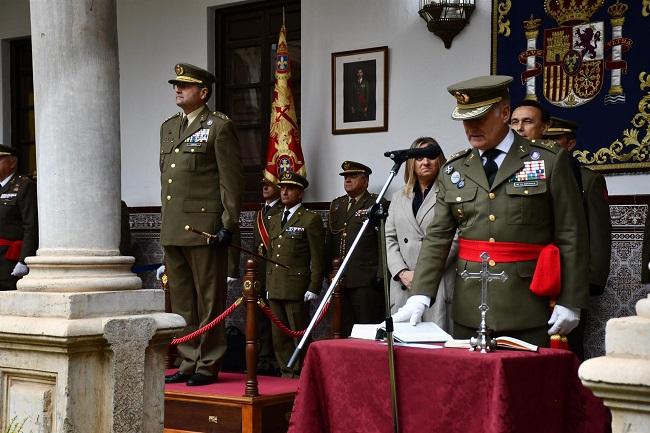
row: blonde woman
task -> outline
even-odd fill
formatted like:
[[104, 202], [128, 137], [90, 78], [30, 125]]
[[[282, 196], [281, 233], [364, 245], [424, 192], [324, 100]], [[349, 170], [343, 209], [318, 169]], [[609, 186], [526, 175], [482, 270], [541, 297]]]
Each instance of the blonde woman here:
[[[433, 219], [435, 213], [438, 190], [437, 179], [441, 168], [447, 160], [442, 153], [435, 160], [425, 158], [409, 159], [406, 164], [405, 173], [405, 186], [393, 194], [386, 225], [387, 264], [391, 274], [390, 291], [391, 313], [395, 313], [404, 304], [410, 295], [411, 284], [421, 245], [426, 233], [426, 229]], [[424, 314], [423, 320], [433, 322], [450, 333], [451, 321], [450, 313], [455, 275], [455, 267], [458, 243], [454, 241], [447, 262], [447, 269], [444, 277], [441, 281], [435, 302]], [[420, 137], [412, 143], [411, 148], [419, 148], [438, 144], [432, 137]]]

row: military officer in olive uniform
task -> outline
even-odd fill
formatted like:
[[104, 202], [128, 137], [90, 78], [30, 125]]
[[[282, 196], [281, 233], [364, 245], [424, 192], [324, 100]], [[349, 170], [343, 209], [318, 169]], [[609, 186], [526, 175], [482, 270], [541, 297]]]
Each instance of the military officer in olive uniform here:
[[[283, 207], [280, 197], [280, 189], [277, 185], [265, 178], [262, 179], [262, 195], [265, 201], [261, 209], [257, 212], [255, 221], [253, 225], [253, 239], [259, 255], [266, 256], [269, 243], [269, 237], [268, 230], [271, 217], [281, 212]], [[278, 369], [273, 349], [272, 336], [271, 331], [272, 325], [269, 319], [259, 309], [258, 320], [259, 343], [258, 358], [258, 373], [263, 374], [273, 374]], [[257, 273], [260, 284], [260, 295], [263, 299], [268, 300], [265, 283], [266, 275], [266, 262], [262, 260], [258, 260]]]
[[16, 170], [18, 159], [14, 148], [0, 144], [0, 290], [15, 290], [18, 279], [28, 273], [28, 268], [25, 263], [25, 258], [36, 254], [38, 243], [37, 201], [36, 184], [26, 176], [16, 174]]
[[[344, 280], [343, 317], [343, 335], [350, 335], [353, 324], [380, 323], [385, 317], [385, 304], [383, 286], [383, 265], [381, 261], [381, 241], [378, 228], [369, 225], [350, 258], [343, 276]], [[352, 161], [344, 161], [341, 166], [342, 170], [339, 174], [343, 176], [346, 195], [334, 199], [330, 204], [327, 237], [328, 267], [334, 257], [344, 258], [366, 219], [366, 210], [375, 203], [377, 195], [368, 191], [369, 175], [373, 172], [366, 165]], [[387, 201], [382, 204], [387, 208]]]
[[[578, 189], [570, 167], [570, 158], [564, 149], [549, 141], [529, 141], [513, 133], [508, 126], [510, 111], [508, 87], [513, 78], [506, 76], [487, 76], [464, 81], [447, 88], [458, 102], [451, 118], [462, 121], [468, 141], [472, 147], [452, 155], [443, 168], [439, 180], [438, 209], [422, 245], [412, 286], [414, 294], [394, 316], [397, 321], [419, 321], [424, 310], [435, 297], [455, 231], [459, 230], [459, 254], [453, 306], [454, 336], [459, 339], [474, 336], [479, 325], [480, 280], [459, 278], [462, 271], [480, 272], [480, 253], [486, 251], [490, 256], [489, 271], [493, 273], [506, 271], [508, 280], [489, 282], [487, 325], [498, 335], [509, 335], [542, 346], [549, 346], [549, 335], [567, 335], [580, 321], [580, 309], [587, 307], [588, 289], [587, 277], [588, 259], [582, 252], [587, 246], [586, 222]], [[551, 314], [549, 309], [550, 298], [557, 298]], [[533, 278], [536, 268], [542, 271]]]
[[[607, 185], [604, 177], [588, 168], [580, 165], [578, 161], [574, 159], [576, 166], [577, 180], [582, 193], [584, 207], [587, 219], [589, 234], [589, 291], [591, 296], [597, 296], [602, 294], [606, 285], [610, 269], [611, 247], [611, 233], [612, 229], [609, 210]], [[577, 143], [575, 134], [578, 126], [575, 122], [557, 117], [551, 117], [551, 125], [545, 134], [546, 138], [553, 140], [571, 154]]]
[[[266, 256], [289, 267], [289, 270], [277, 265], [267, 265], [266, 276], [266, 287], [271, 308], [275, 315], [292, 330], [301, 330], [307, 328], [309, 317], [309, 302], [317, 298], [320, 292], [323, 278], [325, 237], [322, 219], [314, 212], [307, 210], [302, 204], [303, 193], [308, 184], [305, 178], [294, 172], [283, 172], [278, 183], [281, 189], [281, 200], [283, 207], [281, 212], [272, 216], [269, 222], [269, 248]], [[283, 377], [293, 377], [299, 374], [300, 362], [290, 370], [287, 365], [296, 346], [295, 340], [282, 332], [277, 326], [272, 326], [273, 345]]]
[[[205, 325], [223, 312], [225, 305], [229, 241], [237, 230], [243, 183], [239, 145], [235, 124], [224, 114], [211, 111], [206, 104], [210, 96], [215, 77], [207, 71], [189, 64], [176, 64], [176, 77], [168, 81], [175, 87], [176, 103], [182, 110], [165, 121], [160, 130], [161, 147], [160, 152], [162, 215], [161, 241], [164, 251], [170, 290], [172, 312], [181, 315], [187, 323], [186, 334]], [[191, 386], [208, 384], [216, 381], [220, 363], [226, 349], [225, 329], [222, 324], [198, 338], [177, 346], [182, 360], [178, 373], [166, 377], [166, 383], [185, 382]], [[217, 235], [217, 240], [210, 245], [204, 238], [185, 230], [186, 225]]]

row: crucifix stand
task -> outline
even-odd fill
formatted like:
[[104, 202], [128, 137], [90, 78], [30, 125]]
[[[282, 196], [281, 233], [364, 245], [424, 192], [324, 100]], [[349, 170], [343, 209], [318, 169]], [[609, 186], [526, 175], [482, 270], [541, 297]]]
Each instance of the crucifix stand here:
[[477, 351], [478, 349], [482, 353], [496, 350], [496, 341], [490, 337], [491, 330], [487, 327], [486, 320], [486, 315], [489, 308], [487, 301], [487, 294], [488, 282], [495, 280], [504, 281], [508, 279], [508, 275], [503, 271], [499, 273], [490, 273], [488, 270], [488, 261], [490, 257], [486, 252], [482, 252], [480, 256], [481, 260], [481, 271], [477, 273], [471, 273], [465, 270], [460, 275], [464, 280], [473, 279], [481, 279], [481, 302], [478, 308], [481, 313], [481, 319], [479, 328], [477, 332], [477, 336], [470, 339], [471, 350]]

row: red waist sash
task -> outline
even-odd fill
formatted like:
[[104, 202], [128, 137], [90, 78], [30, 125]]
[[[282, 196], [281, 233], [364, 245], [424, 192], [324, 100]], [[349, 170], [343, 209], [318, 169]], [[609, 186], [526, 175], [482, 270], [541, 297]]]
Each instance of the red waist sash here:
[[23, 242], [22, 240], [11, 240], [0, 238], [0, 246], [7, 246], [9, 247], [5, 253], [4, 258], [11, 261], [18, 261], [20, 258], [20, 253], [22, 248]]
[[538, 260], [536, 266], [530, 286], [530, 290], [538, 296], [544, 296], [555, 297], [559, 295], [561, 287], [561, 268], [560, 253], [558, 247], [553, 244], [543, 245], [512, 242], [491, 242], [459, 238], [459, 247], [458, 258], [472, 262], [481, 262], [480, 255], [485, 251], [495, 263], [507, 263]]

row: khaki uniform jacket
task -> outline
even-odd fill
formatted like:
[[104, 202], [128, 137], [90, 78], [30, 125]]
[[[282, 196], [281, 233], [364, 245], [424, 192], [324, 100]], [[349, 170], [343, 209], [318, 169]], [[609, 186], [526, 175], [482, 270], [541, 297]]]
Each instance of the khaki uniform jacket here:
[[[366, 191], [348, 211], [349, 196], [345, 195], [337, 198], [331, 202], [329, 213], [329, 227], [326, 241], [328, 253], [328, 259], [327, 268], [331, 267], [331, 262], [334, 257], [344, 258], [366, 219], [365, 210], [371, 207], [377, 199], [377, 195]], [[381, 249], [379, 229], [370, 225], [365, 231], [348, 263], [343, 275], [345, 288], [371, 287], [377, 278], [383, 278], [383, 265], [381, 261]], [[383, 200], [384, 210], [388, 207], [387, 201]]]
[[[255, 247], [255, 252], [263, 256], [266, 256], [267, 252], [260, 233], [257, 227], [257, 212], [253, 223], [253, 239]], [[283, 210], [283, 206], [279, 198], [274, 205], [269, 210], [267, 216], [263, 220], [268, 233], [269, 230], [270, 220], [272, 216], [278, 214]], [[257, 269], [257, 274], [262, 286], [265, 287], [266, 267], [268, 263], [262, 260], [257, 260], [258, 264]], [[264, 212], [264, 204], [262, 204], [261, 208], [258, 212]]]
[[[8, 240], [22, 240], [23, 244], [20, 253], [20, 261], [24, 263], [26, 257], [35, 255], [38, 247], [38, 226], [36, 184], [26, 176], [15, 174], [4, 187], [0, 188], [0, 238]], [[8, 247], [0, 245], [0, 260], [4, 261], [4, 255]], [[10, 272], [14, 267], [12, 263]]]
[[[589, 249], [590, 253], [589, 268], [589, 278], [591, 295], [600, 295], [606, 284], [610, 269], [611, 243], [611, 232], [612, 228], [609, 209], [607, 188], [605, 178], [601, 175], [585, 167], [581, 167], [581, 172], [584, 204], [589, 227]], [[598, 289], [598, 293], [594, 293], [594, 289]]]
[[272, 216], [269, 223], [270, 248], [266, 256], [291, 268], [289, 270], [269, 263], [266, 270], [266, 287], [269, 299], [296, 301], [302, 301], [307, 290], [316, 294], [320, 293], [322, 284], [324, 268], [324, 232], [322, 219], [317, 213], [307, 210], [302, 204], [294, 213], [288, 221], [284, 229], [281, 226], [282, 212]]
[[[566, 307], [586, 308], [588, 303], [588, 257], [580, 253], [587, 250], [587, 238], [586, 221], [581, 199], [567, 153], [552, 142], [529, 141], [515, 134], [515, 139], [496, 175], [493, 185], [489, 186], [478, 150], [468, 149], [454, 154], [443, 168], [439, 180], [440, 187], [434, 220], [427, 230], [415, 271], [412, 293], [430, 296], [435, 299], [447, 257], [455, 232], [459, 229], [459, 237], [474, 240], [505, 242], [519, 242], [544, 245], [555, 242], [561, 253], [561, 293], [556, 303]], [[489, 283], [487, 324], [494, 331], [519, 330], [546, 326], [549, 315], [549, 298], [535, 296], [529, 289], [536, 261], [524, 261], [511, 263], [496, 263], [488, 268], [490, 272], [507, 272], [508, 280], [504, 282], [493, 281]], [[464, 280], [457, 275], [452, 309], [453, 321], [475, 329], [479, 324], [480, 284], [479, 280]], [[525, 167], [523, 163], [535, 160], [544, 162], [545, 179], [523, 182], [513, 182], [510, 178]], [[479, 272], [482, 264], [459, 259], [457, 271]], [[452, 173], [457, 171], [465, 184], [452, 183]]]
[[160, 154], [162, 216], [161, 245], [188, 246], [206, 245], [205, 239], [184, 229], [185, 225], [190, 225], [199, 230], [215, 234], [222, 226], [234, 233], [238, 230], [240, 203], [244, 185], [240, 155], [240, 148], [234, 123], [222, 113], [211, 112], [206, 105], [199, 116], [180, 134], [181, 116], [177, 113], [162, 124], [160, 132], [161, 149]]

